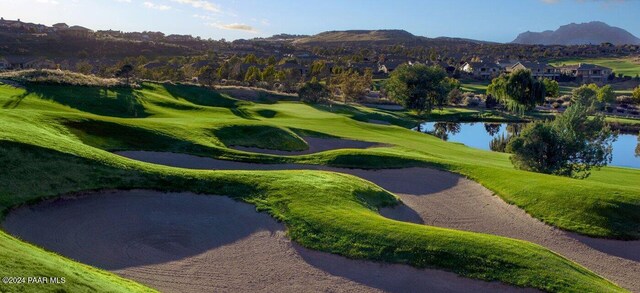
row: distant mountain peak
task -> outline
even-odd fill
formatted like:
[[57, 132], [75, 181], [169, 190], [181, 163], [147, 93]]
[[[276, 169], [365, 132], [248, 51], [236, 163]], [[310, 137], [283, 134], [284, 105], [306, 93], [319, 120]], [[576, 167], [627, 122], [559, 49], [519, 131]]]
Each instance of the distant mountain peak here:
[[556, 30], [548, 30], [541, 32], [534, 32], [528, 31], [520, 34], [512, 43], [525, 44], [556, 45], [575, 45], [592, 44], [611, 43], [616, 45], [627, 44], [640, 44], [640, 39], [622, 28], [610, 26], [604, 22], [598, 21], [583, 23], [572, 23], [561, 26]]

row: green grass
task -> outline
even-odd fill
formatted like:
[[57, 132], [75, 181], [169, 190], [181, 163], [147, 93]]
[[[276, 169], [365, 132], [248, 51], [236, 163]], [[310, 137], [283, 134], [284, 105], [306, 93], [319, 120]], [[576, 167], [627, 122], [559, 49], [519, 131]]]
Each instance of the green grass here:
[[214, 134], [219, 140], [227, 146], [239, 146], [288, 151], [302, 151], [309, 148], [305, 141], [293, 132], [287, 129], [277, 127], [262, 125], [231, 125], [215, 130]]
[[[2, 207], [33, 201], [61, 193], [92, 189], [119, 188], [139, 188], [227, 195], [256, 205], [258, 209], [267, 212], [287, 225], [290, 237], [307, 247], [339, 254], [354, 258], [409, 264], [419, 268], [432, 267], [449, 270], [465, 276], [488, 280], [498, 280], [515, 285], [538, 288], [549, 291], [622, 291], [606, 280], [540, 246], [523, 241], [476, 233], [458, 231], [391, 220], [378, 215], [377, 208], [397, 204], [397, 198], [371, 183], [352, 176], [328, 172], [306, 171], [207, 171], [183, 170], [136, 162], [104, 152], [95, 152], [91, 147], [78, 145], [71, 154], [29, 145], [4, 141], [0, 143], [0, 155], [3, 165], [12, 169], [9, 178], [2, 178], [0, 193], [3, 197]], [[74, 282], [60, 287], [73, 292], [78, 286], [116, 290], [121, 283], [133, 291], [145, 290], [133, 283], [48, 253], [12, 238], [0, 231], [0, 246], [5, 247], [4, 252], [27, 250], [24, 256], [0, 252], [0, 273], [10, 275], [17, 272], [73, 277]], [[87, 280], [79, 277], [99, 273], [111, 278], [94, 278]], [[24, 287], [25, 291], [39, 292], [44, 288]], [[49, 263], [58, 264], [54, 266], [42, 266]]]
[[[11, 206], [70, 192], [108, 188], [144, 188], [230, 195], [254, 204], [287, 224], [292, 238], [305, 246], [351, 257], [411, 264], [418, 267], [432, 267], [450, 270], [466, 276], [552, 291], [611, 291], [619, 288], [579, 266], [539, 246], [526, 242], [499, 237], [392, 221], [376, 213], [377, 208], [397, 203], [397, 199], [375, 185], [351, 176], [315, 171], [199, 171], [170, 168], [127, 160], [103, 150], [151, 150], [181, 152], [226, 159], [271, 163], [281, 162], [323, 164], [346, 167], [377, 168], [412, 166], [431, 166], [465, 175], [492, 190], [508, 202], [515, 204], [535, 217], [560, 228], [598, 237], [640, 238], [640, 185], [640, 170], [608, 167], [596, 172], [586, 181], [514, 170], [506, 154], [483, 151], [447, 142], [403, 128], [416, 118], [405, 112], [384, 111], [357, 106], [311, 106], [295, 102], [281, 102], [262, 104], [238, 101], [200, 87], [145, 84], [131, 93], [143, 108], [144, 116], [122, 115], [116, 110], [131, 102], [125, 99], [115, 99], [104, 102], [109, 110], [97, 110], [85, 105], [94, 102], [70, 98], [59, 101], [48, 97], [53, 94], [0, 85], [0, 160], [4, 175], [0, 177], [0, 208], [3, 213]], [[225, 147], [232, 135], [218, 133], [220, 129], [240, 126], [255, 135], [241, 136], [241, 144], [258, 144], [263, 131], [269, 133], [275, 129], [293, 143], [297, 136], [309, 134], [342, 137], [395, 145], [391, 147], [356, 150], [339, 150], [294, 157], [282, 157], [241, 152]], [[37, 266], [37, 258], [13, 263], [4, 257], [0, 261], [9, 265], [0, 267], [0, 273], [21, 269], [27, 271]], [[95, 90], [51, 86], [48, 90], [58, 93]], [[388, 126], [365, 123], [372, 117], [386, 119], [396, 125]], [[0, 238], [0, 245], [17, 248], [22, 242]], [[459, 115], [460, 109], [446, 109], [438, 115]], [[68, 262], [65, 258], [49, 255], [55, 261]], [[112, 280], [95, 281], [110, 285]], [[103, 99], [98, 95], [87, 99]]]
[[486, 94], [486, 91], [489, 84], [489, 82], [482, 82], [475, 81], [471, 82], [463, 82], [461, 86], [461, 90], [464, 92], [469, 92], [477, 94]]
[[637, 57], [621, 57], [617, 58], [580, 58], [552, 60], [551, 65], [557, 66], [568, 65], [572, 65], [580, 63], [587, 63], [594, 64], [607, 67], [613, 69], [614, 73], [618, 74], [622, 74], [626, 76], [634, 77], [640, 73], [640, 64]]

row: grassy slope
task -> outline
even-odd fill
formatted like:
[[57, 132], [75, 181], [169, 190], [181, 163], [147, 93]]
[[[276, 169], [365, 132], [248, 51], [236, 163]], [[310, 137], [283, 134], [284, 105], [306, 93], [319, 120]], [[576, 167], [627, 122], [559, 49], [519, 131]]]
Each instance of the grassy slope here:
[[[637, 237], [640, 220], [636, 213], [639, 203], [638, 170], [605, 168], [588, 180], [581, 181], [513, 170], [506, 155], [481, 151], [450, 143], [394, 126], [381, 126], [355, 121], [349, 113], [332, 113], [297, 103], [251, 104], [235, 101], [225, 108], [216, 108], [190, 102], [185, 98], [171, 94], [164, 86], [148, 85], [134, 94], [149, 116], [143, 119], [102, 116], [81, 112], [72, 102], [65, 106], [37, 97], [37, 93], [0, 85], [0, 105], [9, 105], [0, 110], [0, 122], [3, 126], [0, 139], [51, 148], [108, 165], [104, 171], [94, 163], [80, 162], [84, 167], [60, 167], [58, 163], [71, 160], [44, 158], [35, 162], [54, 162], [46, 168], [32, 168], [12, 178], [4, 176], [0, 197], [3, 210], [12, 205], [43, 196], [53, 196], [60, 193], [100, 188], [169, 188], [220, 193], [213, 182], [234, 182], [226, 194], [254, 194], [249, 200], [286, 222], [291, 229], [292, 237], [307, 246], [350, 256], [412, 263], [419, 266], [437, 266], [470, 276], [559, 291], [584, 285], [579, 291], [611, 285], [535, 245], [503, 238], [414, 225], [386, 220], [364, 206], [375, 207], [393, 202], [392, 198], [351, 177], [312, 172], [222, 172], [186, 171], [135, 163], [96, 149], [88, 145], [109, 149], [148, 149], [186, 152], [217, 157], [269, 162], [292, 161], [351, 166], [377, 167], [428, 164], [470, 176], [535, 216], [560, 227], [596, 236]], [[396, 144], [398, 147], [353, 151], [334, 151], [294, 158], [283, 158], [238, 152], [224, 148], [212, 130], [227, 125], [246, 123], [248, 119], [255, 123], [265, 123], [352, 138]], [[364, 201], [343, 200], [343, 196], [354, 196], [354, 185], [367, 191]], [[38, 164], [22, 154], [3, 156], [21, 158], [15, 166]], [[300, 195], [312, 187], [323, 188], [312, 194], [330, 196], [312, 199]], [[108, 107], [117, 107], [122, 100], [114, 98], [100, 101]], [[256, 196], [270, 190], [276, 190], [271, 198]], [[328, 187], [337, 182], [345, 182], [336, 192]], [[99, 127], [82, 127], [88, 123], [104, 123]], [[110, 128], [116, 129], [107, 133], [88, 133]], [[69, 170], [66, 174], [55, 175], [54, 170]], [[209, 93], [212, 98], [228, 99]], [[199, 91], [203, 89], [188, 88], [182, 90]], [[282, 176], [276, 180], [267, 174]], [[117, 137], [116, 133], [133, 133]], [[272, 182], [288, 182], [281, 186]], [[75, 99], [84, 99], [81, 92]], [[52, 170], [42, 174], [40, 170]]]
[[[640, 203], [640, 186], [627, 183], [640, 178], [640, 171], [610, 167], [596, 173], [594, 177], [602, 180], [578, 180], [514, 170], [506, 155], [473, 149], [456, 144], [446, 143], [435, 138], [398, 127], [377, 125], [355, 121], [349, 111], [335, 106], [328, 110], [322, 107], [315, 108], [298, 103], [286, 102], [268, 105], [260, 104], [248, 104], [238, 107], [242, 115], [237, 115], [232, 109], [200, 106], [170, 95], [160, 85], [148, 85], [138, 95], [150, 116], [144, 119], [137, 119], [97, 116], [66, 108], [31, 95], [24, 99], [17, 108], [6, 110], [7, 125], [16, 120], [37, 117], [41, 120], [33, 123], [47, 125], [49, 120], [80, 121], [84, 123], [109, 122], [116, 128], [109, 133], [96, 133], [90, 138], [80, 135], [86, 142], [106, 136], [113, 137], [118, 133], [123, 134], [118, 140], [110, 141], [104, 145], [92, 144], [109, 150], [122, 149], [164, 150], [227, 158], [269, 162], [284, 161], [301, 161], [321, 164], [325, 163], [357, 166], [368, 161], [371, 167], [398, 167], [410, 161], [427, 163], [471, 177], [542, 220], [562, 228], [594, 236], [632, 238], [640, 236], [640, 215], [615, 207], [638, 207]], [[356, 151], [333, 151], [293, 158], [280, 158], [272, 156], [251, 154], [225, 149], [212, 130], [228, 125], [247, 124], [266, 123], [275, 126], [315, 131], [343, 137], [394, 144], [396, 148], [381, 148]], [[0, 102], [22, 96], [24, 91], [5, 86], [0, 88]], [[170, 101], [177, 104], [189, 105], [197, 109], [187, 110], [156, 106]], [[255, 113], [267, 109], [275, 113], [272, 118], [266, 118]], [[17, 123], [15, 140], [23, 139], [22, 124]], [[110, 127], [84, 127], [96, 132]], [[115, 98], [112, 103], [119, 103]]]
[[[613, 284], [542, 247], [527, 242], [494, 236], [432, 227], [396, 221], [382, 217], [376, 212], [378, 208], [397, 203], [395, 197], [376, 186], [352, 176], [326, 172], [308, 171], [201, 171], [177, 169], [136, 162], [61, 138], [55, 149], [62, 151], [71, 150], [72, 154], [11, 142], [0, 142], [0, 156], [4, 166], [11, 168], [11, 178], [1, 178], [0, 191], [4, 200], [3, 207], [71, 191], [106, 188], [142, 188], [189, 191], [213, 194], [225, 194], [252, 203], [288, 225], [290, 236], [304, 246], [340, 254], [350, 257], [410, 264], [419, 267], [435, 267], [450, 270], [467, 276], [488, 280], [499, 280], [517, 285], [552, 291], [618, 291]], [[5, 251], [31, 249], [30, 256], [21, 257], [16, 263], [16, 255], [0, 255], [0, 259], [4, 264], [0, 269], [1, 274], [20, 272], [59, 276], [80, 275], [96, 269], [75, 267], [68, 271], [58, 271], [59, 266], [41, 266], [50, 262], [71, 265], [65, 259], [42, 251], [15, 240], [0, 231], [0, 246], [6, 247]], [[120, 283], [98, 278], [93, 280], [73, 279], [77, 286], [105, 287]], [[43, 288], [24, 287], [25, 291], [39, 292]], [[52, 139], [60, 135], [56, 133], [41, 136]], [[70, 283], [62, 288], [73, 291]]]
[[590, 58], [568, 59], [555, 60], [551, 64], [555, 66], [569, 65], [581, 63], [589, 63], [607, 67], [612, 68], [616, 74], [621, 73], [627, 76], [635, 77], [636, 75], [640, 74], [640, 65], [630, 57], [622, 57], [620, 58]]

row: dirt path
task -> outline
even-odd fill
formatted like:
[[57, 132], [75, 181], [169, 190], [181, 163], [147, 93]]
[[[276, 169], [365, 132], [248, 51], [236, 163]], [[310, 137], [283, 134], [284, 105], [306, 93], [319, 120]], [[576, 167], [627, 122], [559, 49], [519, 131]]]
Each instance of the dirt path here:
[[640, 292], [640, 241], [622, 241], [590, 238], [567, 232], [551, 227], [528, 215], [523, 210], [508, 204], [477, 183], [451, 173], [425, 168], [392, 169], [371, 171], [355, 169], [343, 169], [320, 166], [287, 164], [281, 165], [266, 165], [216, 160], [181, 154], [146, 152], [122, 152], [118, 154], [134, 159], [159, 164], [187, 168], [237, 170], [319, 169], [347, 173], [366, 179], [400, 196], [406, 205], [395, 209], [381, 211], [384, 215], [400, 220], [417, 222], [430, 225], [498, 235], [525, 240], [542, 245], [578, 263], [624, 287], [635, 292]]
[[304, 136], [306, 137], [302, 137], [307, 143], [309, 147], [307, 150], [301, 151], [287, 151], [263, 149], [252, 147], [232, 146], [233, 149], [241, 150], [243, 151], [279, 155], [299, 155], [308, 154], [337, 149], [364, 149], [374, 147], [382, 147], [387, 145], [376, 143], [362, 141], [332, 138], [321, 138]]
[[466, 292], [529, 291], [494, 282], [487, 282], [459, 277], [452, 273], [436, 270], [421, 270], [405, 265], [395, 265], [353, 260], [338, 256], [309, 250], [294, 244], [286, 237], [285, 227], [266, 214], [256, 212], [254, 206], [220, 196], [209, 196], [186, 193], [162, 193], [153, 191], [133, 190], [129, 191], [108, 191], [50, 201], [12, 211], [3, 224], [6, 231], [25, 240], [84, 263], [108, 270], [166, 292], [380, 292]]

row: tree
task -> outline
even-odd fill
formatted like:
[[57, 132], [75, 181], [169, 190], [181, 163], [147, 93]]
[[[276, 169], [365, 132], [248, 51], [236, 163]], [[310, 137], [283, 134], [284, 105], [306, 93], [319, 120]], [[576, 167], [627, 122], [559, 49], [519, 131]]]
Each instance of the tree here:
[[217, 73], [219, 79], [227, 79], [229, 78], [230, 68], [230, 64], [227, 62], [225, 62], [218, 68]]
[[275, 66], [271, 65], [269, 65], [262, 71], [261, 76], [262, 80], [267, 82], [269, 83], [273, 83], [276, 79], [276, 71]]
[[274, 55], [270, 55], [272, 56], [269, 56], [266, 63], [268, 64], [266, 65], [276, 65], [277, 63], [276, 57]]
[[257, 57], [253, 54], [247, 54], [243, 60], [243, 63], [248, 64], [254, 64], [258, 63]]
[[639, 86], [635, 88], [632, 94], [633, 97], [636, 104], [640, 104], [640, 86]]
[[589, 177], [591, 168], [599, 168], [611, 162], [612, 156], [612, 144], [615, 140], [616, 136], [605, 123], [604, 116], [600, 115], [589, 116], [594, 114], [591, 107], [577, 102], [569, 107], [565, 112], [553, 121], [537, 122], [530, 124], [523, 129], [521, 133], [509, 141], [506, 148], [507, 152], [512, 153], [511, 161], [517, 168], [530, 171], [580, 178]]
[[341, 93], [343, 98], [343, 102], [352, 101], [359, 99], [365, 95], [370, 89], [372, 84], [372, 80], [371, 75], [367, 74], [361, 75], [358, 72], [349, 70], [351, 71], [346, 71], [332, 78], [332, 83], [339, 89]]
[[125, 78], [126, 80], [126, 84], [129, 85], [130, 83], [130, 79], [133, 73], [134, 69], [134, 67], [130, 64], [125, 64], [116, 72], [115, 76], [121, 78]]
[[197, 79], [210, 87], [213, 87], [213, 84], [216, 80], [218, 76], [217, 72], [211, 65], [207, 65], [201, 69], [200, 73]]
[[532, 77], [531, 71], [521, 69], [515, 71], [508, 75], [502, 75], [498, 78], [494, 78], [487, 89], [487, 94], [491, 94], [505, 105], [506, 109], [514, 113], [523, 115], [525, 111], [533, 109], [537, 105], [543, 103], [546, 93], [545, 86], [543, 82]]
[[76, 71], [78, 72], [86, 75], [91, 73], [93, 69], [93, 67], [88, 61], [84, 60], [79, 62], [76, 65]]
[[254, 83], [261, 80], [261, 73], [260, 69], [255, 66], [252, 66], [248, 68], [246, 73], [244, 79], [245, 82]]
[[593, 107], [597, 101], [598, 89], [597, 85], [594, 84], [590, 85], [583, 85], [577, 88], [572, 91], [572, 103], [578, 103], [584, 105], [588, 107]]
[[557, 81], [545, 78], [544, 80], [543, 78], [543, 84], [544, 82], [546, 92], [546, 96], [555, 98], [559, 96], [560, 92], [559, 87], [559, 85]]
[[615, 101], [616, 95], [615, 97], [615, 92], [613, 89], [610, 85], [606, 85], [602, 87], [597, 91], [597, 100], [602, 103], [612, 103]]
[[318, 103], [326, 101], [331, 97], [331, 93], [329, 89], [324, 85], [318, 82], [315, 79], [310, 82], [306, 82], [298, 91], [298, 95], [301, 101], [309, 103]]
[[446, 73], [442, 68], [434, 66], [430, 67], [422, 64], [418, 64], [412, 65], [404, 64], [395, 69], [385, 83], [384, 87], [389, 97], [396, 101], [408, 109], [415, 110], [420, 114], [424, 112], [429, 112], [436, 106], [442, 106], [446, 101], [448, 93], [451, 91], [451, 81], [446, 78]]

